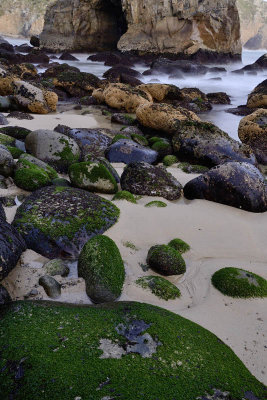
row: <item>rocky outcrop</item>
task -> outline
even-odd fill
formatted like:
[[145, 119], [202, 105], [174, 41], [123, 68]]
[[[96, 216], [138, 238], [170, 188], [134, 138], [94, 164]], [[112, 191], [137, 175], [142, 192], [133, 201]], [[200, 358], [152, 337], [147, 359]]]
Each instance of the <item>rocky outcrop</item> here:
[[176, 0], [157, 1], [153, 0], [58, 0], [47, 9], [44, 29], [41, 35], [41, 45], [52, 50], [91, 50], [95, 51], [113, 49], [117, 46], [120, 51], [133, 51], [141, 54], [148, 53], [193, 56], [197, 54], [222, 55], [233, 56], [240, 55], [241, 51], [239, 15], [236, 6], [235, 0], [226, 0], [222, 2], [218, 0], [205, 0], [201, 1], [193, 0], [184, 1]]
[[237, 0], [237, 6], [239, 13], [240, 17], [241, 31], [241, 39], [242, 43], [246, 48], [253, 49], [267, 48], [267, 3], [263, 0]]
[[38, 34], [42, 31], [44, 22], [44, 16], [47, 6], [55, 0], [1, 0], [0, 5], [0, 33], [8, 35], [19, 35], [28, 37], [34, 34]]

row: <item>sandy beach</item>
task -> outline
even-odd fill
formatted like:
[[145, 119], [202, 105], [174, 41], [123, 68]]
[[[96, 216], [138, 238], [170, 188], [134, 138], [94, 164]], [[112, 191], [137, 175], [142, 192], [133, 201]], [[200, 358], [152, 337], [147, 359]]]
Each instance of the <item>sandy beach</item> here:
[[[189, 201], [184, 198], [173, 202], [161, 198], [144, 196], [135, 205], [126, 201], [115, 201], [121, 212], [118, 223], [106, 232], [116, 243], [125, 262], [126, 278], [121, 300], [145, 302], [165, 308], [183, 316], [207, 328], [230, 346], [247, 367], [260, 381], [267, 383], [266, 355], [267, 351], [267, 322], [266, 315], [267, 303], [266, 299], [236, 299], [224, 296], [211, 285], [211, 276], [217, 270], [224, 267], [240, 267], [255, 273], [267, 279], [267, 213], [257, 214], [202, 200]], [[181, 299], [164, 301], [136, 285], [135, 280], [142, 276], [155, 274], [152, 270], [145, 271], [146, 258], [149, 248], [156, 244], [167, 244], [172, 238], [181, 238], [191, 245], [191, 250], [184, 255], [188, 271], [183, 276], [167, 278], [181, 290]], [[42, 287], [38, 285], [38, 278], [43, 275], [42, 265], [49, 260], [28, 249], [22, 256], [17, 266], [2, 283], [8, 290], [13, 299], [23, 299], [35, 288], [34, 299], [48, 299]], [[99, 113], [82, 115], [70, 110], [62, 113], [47, 115], [34, 115], [34, 120], [19, 120], [9, 119], [10, 125], [18, 125], [32, 130], [39, 129], [52, 129], [59, 123], [75, 128], [114, 128], [106, 117]], [[55, 277], [62, 285], [62, 294], [58, 301], [91, 304], [85, 292], [85, 285], [83, 279], [77, 277], [76, 263], [72, 263], [69, 278]], [[184, 173], [175, 166], [168, 169], [183, 185], [197, 175]], [[14, 186], [7, 189], [0, 189], [0, 197], [25, 193]], [[163, 200], [167, 204], [166, 208], [146, 208], [145, 204], [153, 200]], [[17, 206], [5, 208], [8, 222], [13, 220]], [[113, 164], [120, 175], [123, 170], [124, 164]], [[103, 195], [109, 200], [113, 196]]]

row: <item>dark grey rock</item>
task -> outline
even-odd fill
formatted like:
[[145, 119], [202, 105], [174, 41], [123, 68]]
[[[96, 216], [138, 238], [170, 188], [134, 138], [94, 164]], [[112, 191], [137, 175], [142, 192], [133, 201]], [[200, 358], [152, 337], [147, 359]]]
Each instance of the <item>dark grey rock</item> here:
[[0, 144], [0, 174], [6, 177], [8, 177], [12, 175], [15, 168], [15, 162], [11, 154], [7, 148], [3, 145]]
[[10, 296], [8, 292], [5, 287], [0, 284], [0, 306], [8, 303], [12, 301]]
[[138, 144], [132, 140], [124, 139], [120, 139], [113, 144], [108, 148], [106, 152], [106, 156], [110, 162], [122, 162], [126, 164], [137, 162], [145, 162], [151, 164], [157, 161], [158, 155], [159, 154], [155, 151], [146, 147], [142, 146]]
[[9, 123], [6, 117], [2, 114], [0, 114], [0, 125], [8, 125]]
[[55, 299], [61, 296], [61, 285], [52, 277], [48, 275], [44, 275], [46, 276], [42, 276], [39, 280], [39, 284], [43, 287], [45, 291], [48, 296]]

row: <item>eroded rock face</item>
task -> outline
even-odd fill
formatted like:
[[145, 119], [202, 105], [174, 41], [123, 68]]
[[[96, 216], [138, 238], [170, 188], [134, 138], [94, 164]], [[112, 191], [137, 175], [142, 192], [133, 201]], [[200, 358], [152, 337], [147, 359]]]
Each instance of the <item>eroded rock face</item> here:
[[196, 0], [190, 0], [186, 1], [176, 0], [157, 1], [153, 0], [95, 0], [91, 1], [83, 0], [59, 0], [48, 8], [45, 18], [45, 24], [40, 43], [47, 48], [59, 50], [102, 50], [113, 49], [117, 46], [120, 51], [135, 51], [140, 53], [173, 54], [183, 54], [191, 56], [201, 51], [207, 52], [211, 54], [240, 55], [241, 51], [239, 15], [236, 6], [235, 0], [226, 0], [222, 2], [218, 0], [204, 0], [200, 2]]
[[253, 150], [257, 158], [258, 162], [262, 164], [267, 165], [267, 109], [258, 109], [251, 114], [245, 117], [241, 120], [239, 125], [238, 132], [239, 137], [242, 142], [248, 144]]
[[208, 200], [253, 212], [263, 212], [267, 211], [267, 190], [265, 181], [259, 170], [254, 166], [248, 163], [230, 162], [213, 168], [208, 172], [188, 182], [184, 188], [184, 194], [187, 199], [204, 199]]
[[13, 224], [24, 238], [29, 248], [51, 259], [56, 258], [78, 258], [79, 253], [86, 242], [92, 237], [99, 233], [103, 233], [117, 221], [119, 214], [119, 210], [110, 202], [98, 196], [80, 189], [65, 187], [56, 187], [52, 186], [38, 190], [29, 196], [18, 209]]

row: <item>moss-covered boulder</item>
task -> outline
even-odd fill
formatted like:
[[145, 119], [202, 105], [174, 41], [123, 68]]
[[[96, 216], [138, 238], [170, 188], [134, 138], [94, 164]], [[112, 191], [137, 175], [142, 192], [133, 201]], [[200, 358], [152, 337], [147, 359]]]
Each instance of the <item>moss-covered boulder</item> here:
[[106, 167], [102, 163], [94, 162], [82, 162], [80, 163], [76, 163], [71, 165], [69, 169], [69, 176], [72, 184], [79, 188], [88, 190], [94, 192], [113, 194], [117, 192], [118, 188], [117, 183], [114, 177]]
[[180, 198], [182, 190], [182, 185], [169, 173], [168, 173], [164, 167], [154, 166], [144, 162], [140, 162], [136, 163], [132, 163], [126, 166], [121, 177], [121, 186], [122, 190], [126, 190], [138, 195], [159, 196], [163, 197], [169, 200], [176, 200]]
[[249, 94], [247, 102], [247, 107], [252, 108], [266, 108], [267, 106], [267, 79], [265, 79], [265, 80], [255, 87], [253, 91]]
[[212, 277], [212, 283], [219, 291], [228, 296], [235, 297], [246, 298], [263, 297], [267, 297], [267, 281], [263, 278], [258, 275], [248, 271], [237, 268], [230, 267], [226, 268], [223, 268], [215, 272]]
[[109, 145], [110, 145], [112, 141], [111, 137], [113, 132], [108, 129], [101, 128], [93, 129], [84, 129], [86, 128], [78, 129], [70, 129], [69, 127], [62, 125], [58, 125], [54, 130], [58, 132], [64, 134], [70, 138], [76, 141], [79, 146], [81, 152], [82, 160], [87, 161], [87, 157], [89, 156], [94, 158], [103, 157], [105, 156], [105, 152]]
[[136, 204], [137, 203], [136, 199], [134, 195], [128, 191], [124, 190], [120, 190], [122, 191], [118, 191], [114, 196], [112, 200], [125, 200], [132, 203]]
[[55, 169], [50, 166], [46, 163], [35, 157], [27, 153], [24, 153], [20, 156], [19, 161], [26, 160], [31, 163], [44, 170], [48, 175], [51, 180], [58, 178], [58, 175]]
[[151, 149], [138, 144], [132, 140], [127, 138], [125, 139], [119, 139], [108, 148], [106, 152], [106, 156], [109, 161], [114, 163], [121, 162], [128, 164], [138, 162], [144, 162], [152, 164], [157, 161], [158, 155], [157, 151]]
[[158, 104], [154, 103], [153, 104], [149, 103], [149, 104], [140, 105], [136, 111], [136, 116], [139, 123], [145, 127], [164, 132], [167, 134], [172, 135], [177, 131], [177, 123], [185, 121], [200, 121], [196, 114], [188, 110], [181, 107], [175, 107], [171, 105], [163, 103]]
[[60, 275], [64, 277], [68, 276], [69, 272], [70, 271], [68, 265], [67, 267], [66, 262], [61, 259], [53, 259], [43, 265], [43, 266], [44, 271], [45, 269], [46, 275], [53, 276]]
[[0, 175], [3, 175], [4, 177], [8, 177], [12, 175], [15, 168], [15, 163], [12, 155], [6, 146], [0, 144]]
[[21, 236], [14, 227], [7, 223], [4, 219], [0, 219], [0, 281], [8, 275], [11, 270], [15, 267], [22, 253], [22, 252], [26, 250], [26, 246], [25, 242]]
[[151, 305], [132, 302], [118, 302], [106, 305], [90, 306], [77, 306], [54, 303], [25, 301], [13, 303], [3, 307], [0, 321], [1, 373], [1, 393], [3, 399], [11, 398], [16, 390], [17, 399], [32, 400], [41, 395], [44, 399], [69, 400], [79, 397], [86, 400], [97, 400], [113, 398], [119, 393], [122, 399], [135, 400], [142, 398], [149, 400], [169, 400], [173, 399], [191, 400], [199, 398], [217, 398], [218, 392], [226, 392], [230, 394], [218, 398], [230, 400], [254, 399], [261, 400], [266, 399], [266, 388], [248, 370], [232, 350], [216, 336], [199, 325], [169, 311]]
[[96, 303], [115, 301], [121, 294], [125, 276], [124, 265], [118, 248], [113, 240], [103, 235], [97, 235], [86, 243], [81, 252], [78, 261], [78, 275], [85, 279], [87, 295]]
[[166, 156], [173, 154], [173, 150], [172, 145], [169, 141], [164, 139], [160, 139], [152, 144], [151, 148], [156, 151], [157, 151], [159, 159], [163, 159]]
[[173, 148], [174, 152], [180, 160], [181, 160], [195, 164], [199, 164], [210, 167], [221, 164], [228, 161], [233, 161], [248, 162], [252, 164], [256, 163], [255, 157], [251, 150], [251, 148], [233, 139], [227, 134], [211, 123], [192, 121], [188, 121], [183, 123], [180, 123], [172, 140]]
[[[147, 139], [143, 135], [136, 133], [135, 133], [131, 134], [131, 136], [132, 140], [139, 144], [140, 145], [144, 146], [148, 146], [148, 144], [149, 144]], [[123, 132], [125, 132], [124, 129]]]
[[15, 144], [15, 139], [3, 133], [0, 133], [0, 145], [4, 145], [5, 146], [9, 145], [10, 146], [14, 146]]
[[188, 182], [184, 188], [184, 194], [186, 198], [190, 200], [197, 199], [204, 199], [227, 205], [248, 211], [255, 212], [263, 212], [267, 211], [267, 187], [264, 178], [258, 169], [254, 166], [247, 163], [229, 162], [213, 168], [206, 173]]
[[170, 275], [178, 275], [183, 274], [186, 270], [186, 265], [184, 259], [178, 251], [172, 247], [167, 245], [155, 245], [150, 248], [147, 257], [147, 262], [150, 267], [158, 272], [163, 275], [169, 276]]
[[77, 258], [84, 244], [92, 237], [99, 233], [103, 233], [116, 222], [119, 216], [119, 209], [112, 203], [96, 195], [83, 190], [69, 187], [59, 187], [51, 186], [34, 192], [29, 196], [17, 210], [13, 224], [25, 239], [29, 248], [51, 259], [56, 258]]
[[67, 172], [70, 165], [79, 161], [80, 155], [80, 150], [78, 145], [75, 140], [70, 138], [67, 136], [54, 131], [46, 130], [37, 130], [30, 133], [25, 140], [25, 144], [27, 151], [37, 158], [47, 163], [53, 167], [57, 170], [61, 172]]
[[173, 300], [180, 297], [181, 294], [179, 289], [173, 284], [167, 280], [161, 277], [155, 276], [146, 276], [138, 279], [136, 282], [137, 285], [142, 287], [142, 288], [150, 290], [153, 294], [161, 299], [168, 301], [169, 300]]
[[51, 183], [51, 179], [45, 170], [42, 168], [25, 159], [20, 159], [16, 165], [16, 170], [14, 176], [14, 181], [17, 186], [25, 190], [29, 191], [33, 191], [48, 185]]
[[167, 167], [171, 166], [176, 163], [178, 162], [178, 160], [176, 156], [174, 155], [166, 155], [163, 159], [162, 161], [165, 166]]
[[176, 238], [172, 240], [167, 245], [172, 247], [180, 253], [182, 254], [190, 250], [190, 245], [181, 239], [180, 238]]
[[25, 152], [16, 147], [10, 146], [6, 146], [6, 147], [10, 153], [12, 155], [13, 159], [18, 159], [21, 155], [25, 153]]
[[241, 141], [246, 144], [250, 146], [255, 154], [258, 162], [264, 165], [267, 165], [267, 109], [262, 108], [255, 111], [251, 114], [241, 119], [238, 130], [238, 135]]
[[22, 127], [16, 126], [10, 126], [6, 127], [0, 128], [0, 132], [13, 138], [16, 139], [24, 141], [29, 133], [32, 131], [30, 130]]

